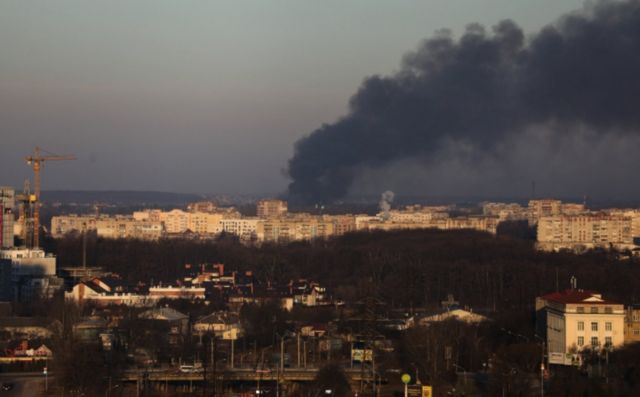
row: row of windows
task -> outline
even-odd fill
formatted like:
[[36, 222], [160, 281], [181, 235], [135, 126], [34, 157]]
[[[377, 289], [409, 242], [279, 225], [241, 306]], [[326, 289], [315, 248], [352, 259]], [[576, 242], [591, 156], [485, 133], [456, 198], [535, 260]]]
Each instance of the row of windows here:
[[[599, 346], [599, 342], [598, 337], [591, 337], [591, 346], [594, 347]], [[580, 347], [584, 346], [584, 337], [582, 336], [578, 336], [577, 341], [577, 345]], [[610, 337], [605, 337], [605, 347], [609, 347], [612, 346], [612, 338]]]
[[[590, 313], [599, 313], [599, 307], [595, 306], [591, 306], [590, 309]], [[604, 313], [609, 314], [613, 313], [613, 311], [612, 307], [605, 307], [604, 309]], [[585, 313], [585, 308], [581, 306], [578, 306], [577, 309], [577, 313]]]
[[[583, 321], [579, 321], [577, 324], [577, 330], [580, 331], [584, 331], [584, 327], [585, 325]], [[591, 322], [591, 331], [598, 331], [598, 322]], [[605, 322], [605, 331], [612, 331], [612, 323], [610, 322]]]

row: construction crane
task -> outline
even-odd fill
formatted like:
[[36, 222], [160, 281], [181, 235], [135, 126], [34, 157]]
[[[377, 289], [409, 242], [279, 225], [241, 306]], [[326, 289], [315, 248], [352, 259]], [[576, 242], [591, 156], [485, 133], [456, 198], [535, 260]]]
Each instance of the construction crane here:
[[[39, 230], [40, 224], [39, 220], [40, 210], [39, 210], [41, 202], [40, 198], [41, 190], [41, 181], [40, 172], [44, 162], [49, 161], [55, 161], [76, 160], [77, 158], [72, 155], [57, 155], [47, 151], [36, 146], [34, 152], [31, 156], [24, 157], [28, 165], [32, 166], [34, 173], [34, 184], [35, 204], [33, 214], [33, 247], [39, 247]], [[43, 152], [46, 155], [42, 155]]]

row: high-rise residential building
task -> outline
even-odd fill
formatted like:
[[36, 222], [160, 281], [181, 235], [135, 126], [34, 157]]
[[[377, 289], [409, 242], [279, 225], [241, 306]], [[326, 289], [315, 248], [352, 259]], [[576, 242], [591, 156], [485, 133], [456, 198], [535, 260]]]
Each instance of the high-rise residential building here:
[[245, 217], [247, 218], [225, 218], [220, 221], [223, 232], [231, 234], [238, 236], [242, 240], [249, 241], [253, 240], [257, 238], [257, 230], [260, 220], [257, 218]]
[[570, 289], [564, 291], [552, 293], [536, 298], [536, 307], [538, 335], [544, 335], [550, 364], [570, 364], [576, 360], [574, 355], [586, 348], [598, 351], [622, 346], [624, 342], [625, 324], [625, 312], [623, 304], [603, 299], [601, 294], [596, 292], [577, 289]]
[[51, 218], [51, 223], [50, 232], [53, 237], [59, 238], [71, 232], [78, 232], [96, 230], [96, 223], [99, 218], [93, 215], [68, 215], [66, 216], [55, 216]]
[[565, 215], [545, 216], [538, 219], [537, 234], [537, 245], [539, 249], [550, 251], [565, 249], [579, 251], [594, 248], [634, 249], [631, 217], [601, 213], [588, 213], [577, 215]]
[[14, 246], [14, 225], [15, 217], [14, 213], [15, 203], [15, 190], [11, 187], [0, 187], [0, 248], [10, 248]]
[[288, 211], [288, 202], [281, 200], [270, 199], [268, 200], [262, 200], [258, 201], [256, 206], [257, 212], [257, 216], [260, 218], [277, 218], [286, 215]]
[[541, 199], [539, 200], [530, 200], [528, 204], [528, 217], [530, 225], [534, 225], [538, 222], [540, 218], [545, 217], [559, 215], [578, 215], [587, 211], [584, 204], [576, 203], [564, 203], [560, 200], [554, 199]]

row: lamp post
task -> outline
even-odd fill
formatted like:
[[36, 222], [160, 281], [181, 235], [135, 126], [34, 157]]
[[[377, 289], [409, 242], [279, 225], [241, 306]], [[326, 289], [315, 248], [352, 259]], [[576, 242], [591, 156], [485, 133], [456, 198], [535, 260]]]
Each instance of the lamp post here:
[[404, 386], [404, 397], [408, 397], [408, 384], [409, 384], [411, 380], [411, 376], [408, 374], [406, 373], [401, 376], [401, 381], [403, 382]]
[[540, 397], [544, 397], [544, 378], [545, 362], [544, 364], [545, 356], [545, 340], [541, 337], [534, 333], [534, 337], [538, 339], [540, 341], [541, 345], [541, 354], [540, 375]]

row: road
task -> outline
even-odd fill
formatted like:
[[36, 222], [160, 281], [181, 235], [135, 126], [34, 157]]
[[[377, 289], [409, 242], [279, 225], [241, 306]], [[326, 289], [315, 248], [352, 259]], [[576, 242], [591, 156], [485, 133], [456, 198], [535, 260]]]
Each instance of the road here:
[[12, 373], [0, 374], [0, 383], [14, 383], [14, 389], [7, 391], [0, 390], [0, 397], [38, 397], [44, 395], [44, 379], [42, 373], [36, 372], [38, 373]]

